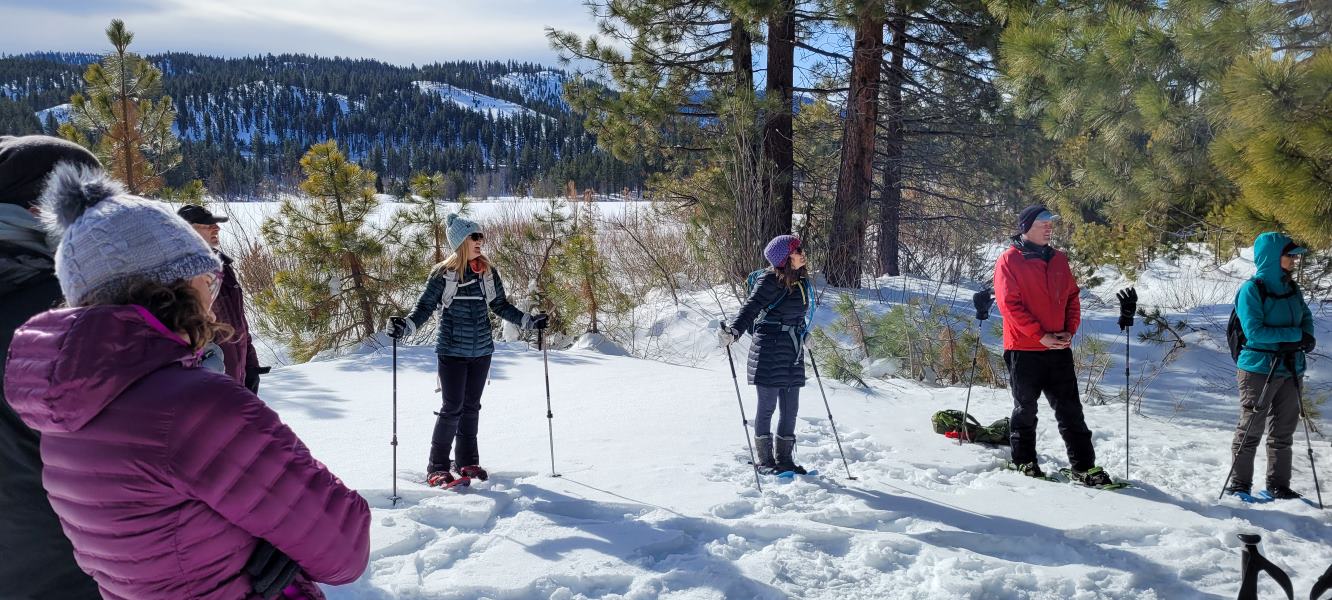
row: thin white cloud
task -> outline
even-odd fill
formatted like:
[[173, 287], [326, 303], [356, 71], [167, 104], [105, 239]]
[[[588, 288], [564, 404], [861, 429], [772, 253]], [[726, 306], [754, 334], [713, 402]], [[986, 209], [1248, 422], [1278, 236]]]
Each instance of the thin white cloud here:
[[0, 12], [5, 13], [5, 36], [0, 36], [0, 52], [11, 53], [45, 50], [76, 51], [104, 51], [106, 44], [102, 31], [112, 18], [123, 18], [136, 36], [134, 48], [140, 52], [189, 51], [223, 55], [238, 55], [289, 52], [374, 58], [402, 64], [467, 59], [520, 59], [555, 64], [557, 55], [550, 49], [543, 30], [548, 27], [588, 34], [596, 27], [581, 0], [398, 0], [387, 2], [340, 0], [123, 0], [91, 2], [56, 2], [49, 6], [0, 0]]

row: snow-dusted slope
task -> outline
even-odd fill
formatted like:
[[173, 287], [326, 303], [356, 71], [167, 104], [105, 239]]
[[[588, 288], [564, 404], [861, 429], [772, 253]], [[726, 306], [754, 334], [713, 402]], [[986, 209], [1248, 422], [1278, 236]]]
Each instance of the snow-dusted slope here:
[[511, 116], [519, 114], [539, 115], [534, 111], [512, 102], [492, 97], [445, 83], [425, 81], [412, 82], [422, 93], [435, 95], [446, 101], [466, 109], [489, 114], [493, 116]]
[[[481, 456], [495, 477], [458, 494], [421, 486], [438, 397], [435, 389], [435, 358], [429, 345], [398, 349], [399, 469], [390, 467], [391, 370], [389, 350], [276, 370], [263, 384], [263, 396], [330, 467], [374, 505], [371, 565], [359, 582], [327, 591], [333, 599], [414, 598], [834, 598], [838, 600], [897, 598], [1228, 598], [1238, 590], [1239, 532], [1262, 533], [1265, 555], [1291, 573], [1302, 596], [1332, 560], [1327, 514], [1297, 501], [1254, 506], [1215, 499], [1228, 463], [1235, 402], [1227, 391], [1204, 388], [1187, 368], [1164, 375], [1133, 422], [1133, 490], [1104, 492], [1033, 480], [997, 468], [1006, 451], [950, 441], [931, 431], [928, 417], [938, 409], [962, 407], [965, 388], [934, 388], [903, 380], [877, 382], [867, 391], [824, 380], [854, 481], [848, 479], [815, 381], [802, 391], [798, 458], [821, 476], [755, 487], [726, 355], [706, 348], [718, 315], [706, 307], [712, 296], [696, 293], [678, 310], [665, 310], [651, 333], [697, 351], [692, 367], [584, 351], [548, 353], [557, 478], [551, 477], [542, 354], [520, 343], [500, 345], [482, 405]], [[1100, 463], [1122, 478], [1125, 452], [1123, 405], [1087, 406]], [[1043, 406], [1038, 450], [1047, 469], [1068, 464], [1052, 416]], [[985, 423], [1006, 415], [1012, 406], [1006, 391], [976, 389], [970, 409]], [[1086, 335], [1116, 339], [1113, 309], [1088, 300]], [[1295, 487], [1313, 494], [1302, 446], [1295, 461]], [[1222, 356], [1219, 349], [1191, 344], [1186, 365]], [[1332, 474], [1332, 450], [1321, 440], [1315, 445], [1320, 471]], [[394, 507], [385, 499], [393, 477], [407, 502]], [[754, 391], [740, 380], [746, 412], [753, 417]], [[1135, 341], [1135, 362], [1159, 352]], [[938, 296], [962, 304], [966, 289]], [[832, 314], [821, 309], [816, 322], [827, 323]], [[913, 292], [939, 291], [922, 283]]]

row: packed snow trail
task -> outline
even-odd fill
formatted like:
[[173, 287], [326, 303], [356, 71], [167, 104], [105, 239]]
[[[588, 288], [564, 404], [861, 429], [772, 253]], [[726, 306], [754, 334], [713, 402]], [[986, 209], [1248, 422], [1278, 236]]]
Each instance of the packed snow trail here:
[[[576, 352], [550, 352], [556, 462], [563, 477], [550, 478], [540, 354], [523, 344], [500, 344], [483, 401], [480, 439], [482, 460], [492, 477], [460, 492], [432, 490], [421, 484], [437, 400], [431, 347], [399, 348], [399, 490], [405, 501], [390, 508], [390, 359], [387, 351], [280, 369], [264, 382], [263, 395], [323, 461], [374, 506], [371, 566], [353, 585], [328, 589], [331, 598], [959, 598], [1228, 598], [1239, 586], [1239, 531], [1262, 533], [1264, 554], [1289, 571], [1304, 594], [1332, 559], [1327, 516], [1299, 501], [1253, 506], [1213, 497], [1228, 456], [1229, 429], [1140, 419], [1135, 424], [1133, 489], [1109, 492], [1032, 480], [1000, 468], [1007, 450], [958, 444], [931, 431], [929, 415], [960, 403], [965, 388], [930, 388], [894, 381], [867, 393], [824, 380], [856, 481], [847, 481], [816, 386], [803, 390], [797, 459], [824, 474], [782, 482], [772, 477], [757, 494], [725, 362], [694, 368], [626, 357]], [[1123, 466], [1122, 406], [1086, 407], [1101, 464], [1114, 473]], [[972, 410], [984, 423], [1005, 415], [1012, 406], [1005, 390], [975, 389]], [[1040, 452], [1047, 469], [1068, 464], [1051, 417], [1040, 420]], [[1332, 474], [1332, 453], [1321, 452], [1319, 466]], [[1308, 468], [1296, 461], [1296, 482], [1305, 482]], [[754, 388], [741, 386], [751, 408]]]

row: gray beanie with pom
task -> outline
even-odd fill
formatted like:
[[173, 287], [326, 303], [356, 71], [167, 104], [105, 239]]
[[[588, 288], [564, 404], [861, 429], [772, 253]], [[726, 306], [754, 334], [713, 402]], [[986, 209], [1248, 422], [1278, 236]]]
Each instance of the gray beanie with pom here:
[[82, 306], [114, 297], [124, 292], [135, 282], [144, 280], [167, 284], [222, 270], [221, 261], [194, 229], [164, 203], [132, 196], [101, 170], [70, 164], [60, 164], [52, 173], [39, 203], [44, 224], [60, 240], [55, 257], [56, 274], [67, 302], [72, 306]]
[[446, 217], [447, 229], [446, 233], [450, 246], [456, 250], [471, 234], [480, 232], [480, 226], [475, 222], [464, 218], [455, 213], [451, 213]]

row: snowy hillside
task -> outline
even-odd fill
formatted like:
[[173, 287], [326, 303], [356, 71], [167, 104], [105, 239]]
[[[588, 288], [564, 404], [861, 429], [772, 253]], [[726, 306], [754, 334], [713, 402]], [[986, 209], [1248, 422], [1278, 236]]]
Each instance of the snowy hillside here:
[[539, 113], [515, 103], [481, 94], [477, 92], [448, 84], [428, 81], [416, 81], [412, 83], [423, 93], [435, 95], [462, 108], [495, 116], [512, 116], [518, 114], [523, 114], [537, 116]]
[[[802, 390], [797, 458], [821, 474], [785, 484], [769, 478], [756, 491], [729, 367], [712, 340], [718, 317], [737, 308], [720, 290], [687, 295], [680, 306], [656, 304], [656, 322], [643, 333], [681, 365], [622, 356], [603, 340], [584, 340], [579, 349], [548, 354], [557, 477], [551, 477], [542, 354], [521, 343], [500, 344], [482, 405], [481, 460], [495, 476], [460, 493], [427, 489], [421, 483], [436, 409], [435, 358], [429, 346], [400, 347], [398, 366], [400, 465], [391, 472], [391, 363], [389, 349], [278, 370], [264, 380], [262, 395], [326, 463], [374, 506], [371, 565], [359, 582], [327, 591], [333, 599], [420, 598], [824, 598], [842, 600], [896, 598], [1230, 598], [1239, 588], [1239, 532], [1261, 533], [1264, 554], [1291, 574], [1301, 598], [1332, 560], [1328, 514], [1296, 500], [1257, 506], [1216, 499], [1227, 465], [1236, 405], [1233, 388], [1213, 381], [1209, 365], [1229, 363], [1204, 327], [1190, 334], [1188, 351], [1151, 387], [1141, 414], [1132, 416], [1132, 490], [1106, 492], [1029, 479], [998, 468], [1007, 451], [953, 442], [932, 432], [928, 417], [938, 409], [962, 407], [966, 388], [927, 386], [903, 380], [876, 380], [868, 391], [823, 381], [854, 480], [847, 478], [815, 380]], [[926, 294], [965, 310], [971, 290], [900, 278], [884, 278], [881, 289], [857, 292], [863, 306], [878, 311], [911, 295]], [[1124, 476], [1124, 405], [1087, 406], [1100, 463], [1118, 477]], [[1088, 294], [1083, 335], [1124, 343], [1114, 324], [1115, 309]], [[1068, 464], [1048, 406], [1043, 406], [1038, 450], [1047, 469]], [[975, 389], [970, 410], [987, 424], [1012, 410], [1007, 390]], [[1294, 487], [1314, 495], [1302, 438], [1296, 453]], [[1134, 371], [1160, 359], [1162, 348], [1133, 339]], [[1318, 468], [1332, 474], [1332, 447], [1315, 439]], [[1328, 360], [1315, 357], [1311, 380], [1328, 381]], [[753, 417], [754, 389], [740, 381], [745, 411]], [[393, 476], [405, 501], [394, 508], [386, 498]], [[1319, 338], [1332, 339], [1327, 315], [1321, 316]], [[821, 307], [815, 322], [825, 326], [835, 315]]]
[[492, 80], [493, 84], [509, 86], [520, 91], [524, 99], [530, 102], [540, 102], [552, 105], [567, 110], [567, 106], [562, 97], [566, 77], [563, 73], [556, 71], [540, 71], [538, 72], [520, 72], [510, 73]]
[[72, 105], [68, 103], [64, 103], [53, 107], [36, 112], [35, 115], [40, 123], [45, 123], [49, 117], [53, 117], [58, 124], [63, 124], [70, 121], [72, 117], [71, 113], [72, 109]]

